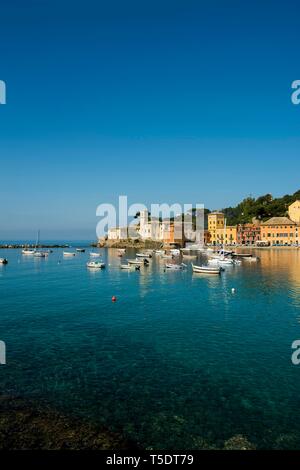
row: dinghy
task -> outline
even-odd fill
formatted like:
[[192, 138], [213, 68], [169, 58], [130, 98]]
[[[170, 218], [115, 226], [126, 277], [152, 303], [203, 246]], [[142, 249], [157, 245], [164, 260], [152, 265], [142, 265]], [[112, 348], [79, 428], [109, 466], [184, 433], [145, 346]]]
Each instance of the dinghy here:
[[97, 261], [88, 261], [86, 265], [88, 268], [101, 269], [105, 268], [105, 263], [104, 263]]

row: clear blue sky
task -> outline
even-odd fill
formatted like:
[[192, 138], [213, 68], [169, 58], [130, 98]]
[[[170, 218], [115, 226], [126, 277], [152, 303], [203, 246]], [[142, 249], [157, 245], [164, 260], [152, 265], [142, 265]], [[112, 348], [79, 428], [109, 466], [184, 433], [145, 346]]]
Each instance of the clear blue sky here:
[[211, 209], [233, 205], [249, 194], [256, 196], [269, 192], [278, 196], [300, 190], [300, 107], [291, 105], [291, 82], [300, 78], [299, 46], [300, 42], [299, 1], [188, 1], [127, 1], [7, 0], [1, 2], [0, 57], [0, 78], [7, 83], [7, 104], [0, 107], [0, 239], [34, 238], [37, 228], [41, 228], [42, 238], [94, 238], [97, 219], [94, 212], [101, 202], [115, 202], [118, 194], [127, 194], [131, 203], [203, 203]]

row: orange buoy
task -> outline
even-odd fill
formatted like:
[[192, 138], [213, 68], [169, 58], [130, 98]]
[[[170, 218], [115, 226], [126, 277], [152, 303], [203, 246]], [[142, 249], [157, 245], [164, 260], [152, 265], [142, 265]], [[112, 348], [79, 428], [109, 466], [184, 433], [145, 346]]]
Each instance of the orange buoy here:
[[112, 302], [116, 302], [117, 299], [116, 296], [113, 296], [112, 298]]

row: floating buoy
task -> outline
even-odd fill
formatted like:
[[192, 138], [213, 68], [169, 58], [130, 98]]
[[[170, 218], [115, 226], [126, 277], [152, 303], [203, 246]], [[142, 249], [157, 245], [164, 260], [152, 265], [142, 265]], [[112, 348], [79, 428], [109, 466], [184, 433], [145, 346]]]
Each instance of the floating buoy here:
[[112, 302], [116, 302], [117, 299], [116, 296], [113, 296], [112, 298]]
[[235, 288], [232, 288], [231, 290], [232, 294], [235, 294], [236, 291]]

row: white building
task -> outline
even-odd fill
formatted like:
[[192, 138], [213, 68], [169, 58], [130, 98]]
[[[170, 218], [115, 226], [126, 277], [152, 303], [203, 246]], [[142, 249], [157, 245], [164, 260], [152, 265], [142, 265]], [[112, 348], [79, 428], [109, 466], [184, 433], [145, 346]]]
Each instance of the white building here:
[[108, 240], [124, 240], [128, 238], [128, 228], [126, 227], [116, 227], [108, 230]]
[[144, 210], [140, 212], [140, 225], [139, 232], [141, 239], [161, 240], [160, 228], [161, 224], [160, 225], [159, 219], [156, 218], [149, 221], [149, 215], [148, 210]]

